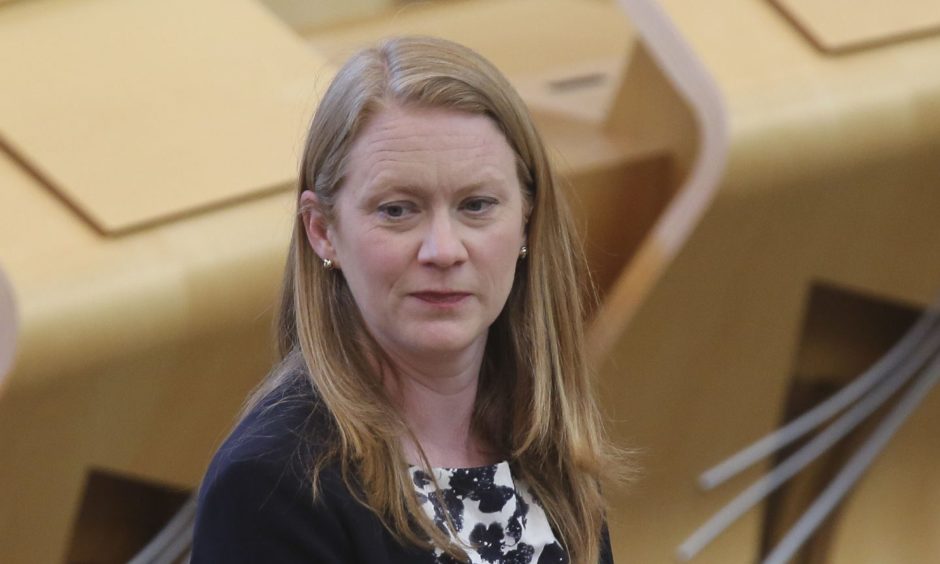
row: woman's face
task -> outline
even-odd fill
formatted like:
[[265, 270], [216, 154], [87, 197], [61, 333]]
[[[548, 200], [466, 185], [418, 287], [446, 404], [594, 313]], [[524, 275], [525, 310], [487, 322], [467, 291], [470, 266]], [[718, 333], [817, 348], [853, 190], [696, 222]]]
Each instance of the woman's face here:
[[[320, 257], [332, 259], [346, 280], [370, 333], [389, 354], [419, 359], [470, 350], [482, 352], [488, 329], [504, 306], [512, 286], [524, 233], [526, 211], [513, 153], [501, 132], [488, 117], [449, 110], [389, 107], [374, 115], [352, 146], [347, 162], [346, 179], [335, 198], [334, 219], [328, 226], [316, 212], [306, 215], [309, 240]], [[303, 193], [307, 203], [316, 202], [312, 192]]]

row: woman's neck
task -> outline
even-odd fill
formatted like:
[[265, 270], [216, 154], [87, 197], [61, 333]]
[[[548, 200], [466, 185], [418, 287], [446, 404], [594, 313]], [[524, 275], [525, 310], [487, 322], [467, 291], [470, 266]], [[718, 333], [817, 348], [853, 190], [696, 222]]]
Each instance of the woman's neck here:
[[[399, 358], [393, 358], [397, 374], [386, 379], [388, 391], [401, 410], [406, 423], [411, 430], [432, 467], [469, 467], [489, 464], [496, 461], [485, 440], [472, 432], [472, 421], [483, 354], [483, 345], [477, 349], [453, 355], [448, 362], [418, 363]], [[419, 450], [410, 437], [403, 437], [402, 446], [408, 462], [414, 465], [423, 466]]]

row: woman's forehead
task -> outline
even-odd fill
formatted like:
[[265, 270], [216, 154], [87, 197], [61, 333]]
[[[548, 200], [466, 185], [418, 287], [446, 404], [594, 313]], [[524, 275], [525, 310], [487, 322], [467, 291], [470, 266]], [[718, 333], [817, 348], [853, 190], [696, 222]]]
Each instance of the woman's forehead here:
[[457, 176], [456, 180], [464, 184], [476, 184], [508, 181], [516, 177], [515, 156], [500, 131], [488, 117], [450, 110], [434, 109], [409, 109], [391, 108], [382, 111], [372, 119], [354, 143], [347, 162], [347, 178], [358, 183], [400, 183], [415, 175], [414, 181], [434, 181], [437, 176]]
[[353, 144], [352, 153], [382, 150], [407, 150], [440, 149], [469, 150], [490, 145], [511, 151], [501, 131], [489, 116], [441, 108], [418, 108], [391, 106], [382, 109], [370, 119]]

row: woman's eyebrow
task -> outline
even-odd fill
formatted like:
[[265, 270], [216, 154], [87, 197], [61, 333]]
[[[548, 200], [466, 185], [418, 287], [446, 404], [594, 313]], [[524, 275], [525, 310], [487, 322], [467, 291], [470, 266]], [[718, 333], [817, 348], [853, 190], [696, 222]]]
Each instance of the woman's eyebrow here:
[[394, 183], [384, 184], [379, 183], [375, 188], [374, 193], [376, 197], [384, 197], [393, 194], [416, 198], [426, 197], [432, 190], [420, 187], [419, 185], [409, 184], [398, 184]]
[[455, 191], [456, 196], [462, 196], [482, 190], [494, 190], [501, 191], [505, 189], [507, 182], [495, 177], [462, 186]]
[[[391, 193], [400, 194], [407, 196], [419, 198], [435, 193], [438, 189], [433, 186], [427, 186], [420, 182], [412, 183], [401, 183], [394, 179], [377, 178], [371, 183], [370, 190], [373, 196], [386, 196]], [[475, 191], [487, 189], [505, 189], [508, 183], [501, 177], [496, 175], [487, 175], [478, 180], [461, 186], [452, 192], [457, 195], [464, 195]]]
[[[461, 199], [479, 192], [494, 192], [501, 196], [505, 193], [509, 185], [507, 182], [500, 178], [495, 176], [467, 184], [461, 186], [452, 191], [448, 191], [451, 197], [457, 199]], [[432, 193], [436, 191], [435, 189], [426, 189], [417, 187], [410, 190], [406, 188], [401, 191], [411, 194], [415, 197], [428, 197], [428, 193]]]
[[368, 208], [374, 207], [381, 201], [390, 197], [401, 197], [420, 200], [428, 197], [429, 190], [423, 189], [414, 185], [376, 182], [368, 191], [360, 201], [361, 207]]

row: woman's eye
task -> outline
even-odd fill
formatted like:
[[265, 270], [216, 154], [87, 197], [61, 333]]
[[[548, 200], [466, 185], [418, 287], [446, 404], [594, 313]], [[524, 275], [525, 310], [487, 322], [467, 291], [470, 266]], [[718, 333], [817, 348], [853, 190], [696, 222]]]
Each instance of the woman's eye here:
[[463, 208], [467, 211], [476, 214], [484, 213], [497, 204], [496, 200], [489, 198], [472, 198], [463, 203]]
[[391, 203], [383, 204], [378, 207], [378, 211], [380, 215], [387, 219], [395, 220], [404, 218], [410, 213], [414, 211], [413, 206], [403, 202], [395, 202]]

